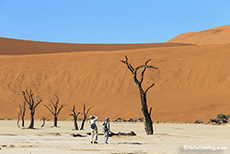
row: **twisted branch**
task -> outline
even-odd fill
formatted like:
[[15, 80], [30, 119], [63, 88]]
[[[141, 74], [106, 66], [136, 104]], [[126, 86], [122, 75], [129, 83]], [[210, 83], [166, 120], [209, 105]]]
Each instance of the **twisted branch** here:
[[156, 84], [154, 83], [148, 87], [145, 91], [146, 94], [148, 90]]
[[[144, 74], [146, 70], [146, 67], [145, 67], [141, 74], [141, 78], [140, 83], [142, 83], [144, 78]], [[148, 62], [152, 60], [150, 59], [146, 61], [145, 64], [146, 66]]]
[[62, 104], [58, 110], [59, 100], [59, 99], [56, 95], [57, 101], [56, 99], [56, 103], [55, 103], [51, 100], [50, 99], [51, 103], [51, 104], [48, 105], [50, 106], [44, 105], [54, 116], [55, 116], [59, 114], [62, 108], [66, 106], [66, 104]]
[[125, 61], [123, 60], [120, 61], [123, 62], [125, 65], [126, 63], [126, 65], [131, 72], [133, 72], [134, 68], [132, 66], [128, 61], [128, 57], [126, 56], [125, 55], [126, 60]]

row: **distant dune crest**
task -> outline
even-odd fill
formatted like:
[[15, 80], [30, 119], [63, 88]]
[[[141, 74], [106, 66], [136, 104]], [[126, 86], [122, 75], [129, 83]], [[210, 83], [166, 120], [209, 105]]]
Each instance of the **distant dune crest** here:
[[226, 26], [215, 27], [217, 28], [212, 28], [207, 30], [196, 32], [192, 32], [181, 34], [172, 39], [166, 42], [169, 43], [184, 43], [201, 45], [216, 44], [230, 44], [230, 25], [224, 25]]
[[36, 54], [57, 53], [75, 52], [92, 51], [108, 51], [121, 50], [125, 50], [145, 48], [165, 47], [180, 46], [184, 46], [189, 44], [177, 43], [155, 43], [135, 44], [87, 44], [59, 43], [43, 42], [35, 41], [30, 41], [26, 40], [12, 39], [0, 37], [0, 55], [15, 55]]

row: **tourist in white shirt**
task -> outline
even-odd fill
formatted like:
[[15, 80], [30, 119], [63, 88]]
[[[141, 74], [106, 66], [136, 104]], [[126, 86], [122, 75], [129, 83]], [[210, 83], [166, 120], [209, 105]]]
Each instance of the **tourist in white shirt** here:
[[98, 141], [98, 129], [96, 123], [96, 122], [98, 119], [99, 118], [93, 115], [90, 116], [90, 122], [89, 120], [91, 132], [91, 141], [92, 145], [94, 142], [94, 144], [98, 144], [97, 139]]

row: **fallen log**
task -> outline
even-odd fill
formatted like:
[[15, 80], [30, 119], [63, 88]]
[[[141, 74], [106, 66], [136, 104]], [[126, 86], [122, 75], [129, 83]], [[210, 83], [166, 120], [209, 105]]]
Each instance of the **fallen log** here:
[[110, 132], [109, 135], [110, 137], [115, 136], [136, 136], [136, 133], [132, 131], [128, 133], [124, 133], [120, 132], [118, 133]]
[[75, 134], [70, 134], [71, 136], [76, 137], [87, 137], [87, 135]]
[[[116, 136], [136, 136], [136, 133], [132, 131], [128, 133], [123, 133], [121, 132], [115, 133], [111, 131], [109, 133], [109, 137]], [[103, 133], [99, 133], [98, 135], [105, 135]], [[88, 134], [87, 132], [87, 135], [91, 135], [90, 131]]]

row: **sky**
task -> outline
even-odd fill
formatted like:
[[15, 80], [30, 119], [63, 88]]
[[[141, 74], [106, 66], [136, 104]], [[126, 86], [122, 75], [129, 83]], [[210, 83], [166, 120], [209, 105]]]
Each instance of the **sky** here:
[[230, 0], [0, 0], [0, 37], [14, 38], [28, 40], [54, 42], [81, 43], [154, 43], [165, 42], [174, 37], [182, 33], [199, 31], [211, 28], [230, 24]]

